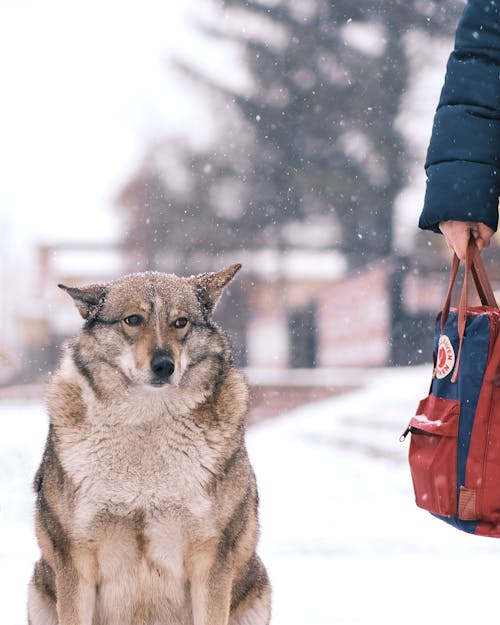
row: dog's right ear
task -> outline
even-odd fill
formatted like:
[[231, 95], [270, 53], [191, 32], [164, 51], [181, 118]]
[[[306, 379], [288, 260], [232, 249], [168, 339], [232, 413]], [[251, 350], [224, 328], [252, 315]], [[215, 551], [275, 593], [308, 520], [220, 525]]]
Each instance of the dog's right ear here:
[[88, 320], [93, 318], [97, 313], [104, 300], [107, 288], [107, 284], [93, 284], [82, 288], [70, 287], [58, 283], [58, 287], [67, 292], [72, 297], [79, 312], [83, 319]]

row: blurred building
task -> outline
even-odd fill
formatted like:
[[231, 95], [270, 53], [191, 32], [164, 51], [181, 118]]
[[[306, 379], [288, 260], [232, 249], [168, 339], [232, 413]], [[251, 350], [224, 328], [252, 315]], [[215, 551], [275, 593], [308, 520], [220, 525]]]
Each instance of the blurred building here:
[[[420, 252], [409, 258], [394, 256], [351, 270], [337, 251], [291, 250], [260, 250], [218, 256], [206, 270], [216, 270], [235, 261], [242, 262], [243, 268], [235, 281], [230, 284], [216, 311], [216, 318], [230, 335], [239, 365], [255, 369], [270, 369], [364, 367], [417, 364], [431, 360], [435, 317], [444, 301], [448, 281], [447, 262], [440, 253], [431, 254]], [[130, 258], [120, 245], [59, 243], [40, 247], [38, 253], [38, 272], [33, 292], [16, 315], [16, 345], [8, 351], [0, 348], [0, 371], [13, 371], [15, 357], [20, 381], [38, 379], [52, 369], [58, 360], [62, 343], [79, 330], [82, 322], [68, 296], [57, 288], [57, 284], [78, 285], [112, 280], [130, 270]], [[500, 249], [494, 248], [484, 255], [494, 288], [500, 287]]]
[[69, 286], [108, 281], [121, 275], [124, 269], [123, 250], [117, 245], [83, 242], [64, 242], [39, 246], [37, 256], [37, 271], [31, 294], [17, 312], [17, 323], [19, 330], [19, 342], [17, 353], [22, 364], [18, 373], [19, 381], [28, 381], [39, 378], [52, 369], [58, 360], [62, 343], [69, 337], [77, 333], [81, 325], [81, 319], [76, 312], [71, 298], [57, 287], [60, 282]]
[[315, 253], [306, 276], [304, 271], [307, 255], [297, 262], [297, 272], [284, 272], [280, 275], [260, 273], [253, 278], [254, 282], [248, 293], [249, 318], [246, 331], [248, 366], [293, 368], [368, 367], [416, 364], [431, 361], [435, 316], [444, 302], [448, 277], [440, 264], [418, 263], [418, 258], [393, 257], [377, 261], [348, 272], [340, 257], [332, 262], [334, 255]]

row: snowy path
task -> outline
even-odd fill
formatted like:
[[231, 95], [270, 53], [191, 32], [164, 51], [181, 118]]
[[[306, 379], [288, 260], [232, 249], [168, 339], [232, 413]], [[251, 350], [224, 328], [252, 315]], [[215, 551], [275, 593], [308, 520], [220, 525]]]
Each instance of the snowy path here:
[[[449, 623], [459, 625], [486, 620], [496, 623], [498, 607], [497, 571], [500, 567], [500, 541], [464, 535], [415, 508], [406, 461], [407, 444], [399, 444], [398, 438], [429, 383], [429, 367], [415, 369], [374, 371], [364, 389], [298, 409], [279, 419], [259, 425], [249, 432], [248, 444], [260, 487], [262, 532], [260, 552], [270, 572], [274, 588], [273, 625], [359, 624], [406, 625]], [[37, 551], [32, 529], [32, 501], [30, 483], [39, 460], [46, 432], [46, 420], [39, 402], [0, 402], [2, 433], [0, 440], [0, 585], [3, 601], [2, 625], [26, 625], [25, 604], [26, 586]]]
[[430, 380], [430, 367], [414, 369], [385, 371], [374, 374], [365, 389], [302, 408], [277, 421], [262, 425], [252, 431], [249, 440], [250, 453], [258, 475], [261, 498], [262, 541], [261, 551], [271, 574], [274, 587], [274, 625], [370, 625], [430, 625], [445, 623], [498, 622], [498, 572], [500, 568], [500, 541], [464, 535], [415, 507], [406, 457], [408, 442], [400, 444], [398, 439], [420, 398], [426, 394]]

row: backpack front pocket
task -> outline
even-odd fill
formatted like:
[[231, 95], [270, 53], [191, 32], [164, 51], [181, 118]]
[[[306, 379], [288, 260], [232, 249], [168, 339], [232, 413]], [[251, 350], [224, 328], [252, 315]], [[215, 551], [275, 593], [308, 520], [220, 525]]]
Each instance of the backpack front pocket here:
[[458, 401], [430, 395], [420, 402], [416, 415], [411, 419], [408, 430], [411, 434], [409, 461], [417, 505], [437, 515], [452, 517], [457, 514], [457, 442], [460, 408]]

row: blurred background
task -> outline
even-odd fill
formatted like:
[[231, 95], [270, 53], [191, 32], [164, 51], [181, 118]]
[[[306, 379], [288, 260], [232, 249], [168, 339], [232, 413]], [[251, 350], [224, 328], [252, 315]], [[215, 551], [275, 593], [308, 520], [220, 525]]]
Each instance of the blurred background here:
[[[456, 532], [415, 507], [404, 445], [397, 442], [430, 382], [434, 318], [444, 301], [450, 259], [442, 237], [416, 229], [425, 191], [424, 160], [454, 31], [464, 2], [453, 0], [0, 0], [0, 537], [0, 586], [4, 591], [3, 620], [10, 625], [25, 625], [26, 587], [39, 552], [34, 538], [32, 478], [40, 461], [48, 420], [42, 400], [44, 383], [57, 364], [63, 341], [77, 332], [82, 322], [70, 299], [56, 287], [111, 280], [128, 272], [156, 270], [188, 275], [242, 262], [243, 268], [222, 299], [215, 314], [232, 339], [238, 365], [244, 367], [251, 387], [248, 446], [259, 484], [262, 531], [260, 550], [274, 586], [273, 625], [361, 625], [369, 623], [420, 625], [430, 620], [466, 624], [498, 612], [496, 584], [500, 544]], [[484, 255], [494, 286], [500, 287], [500, 249], [495, 244]], [[467, 578], [469, 601], [445, 601], [463, 586], [463, 561], [470, 571], [487, 571]], [[414, 601], [414, 592], [425, 580], [425, 601]]]
[[320, 380], [319, 370], [414, 364], [430, 360], [433, 319], [443, 300], [448, 259], [441, 237], [416, 230], [425, 188], [423, 162], [454, 31], [463, 3], [457, 0], [337, 0], [242, 0], [124, 1], [0, 0], [0, 75], [1, 79], [0, 152], [0, 380], [3, 385], [43, 380], [57, 362], [62, 341], [77, 331], [81, 322], [70, 301], [55, 285], [109, 280], [132, 271], [157, 270], [188, 275], [242, 261], [244, 267], [216, 314], [231, 336], [239, 366], [248, 367], [250, 379], [280, 380], [279, 370], [318, 370], [307, 379]]

